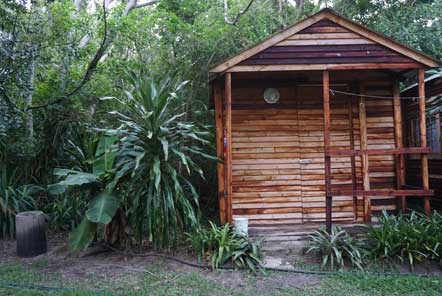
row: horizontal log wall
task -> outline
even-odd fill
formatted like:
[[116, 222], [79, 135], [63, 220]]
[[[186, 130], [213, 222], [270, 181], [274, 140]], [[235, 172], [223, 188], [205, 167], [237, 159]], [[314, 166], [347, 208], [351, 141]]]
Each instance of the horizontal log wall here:
[[[234, 81], [232, 93], [232, 201], [233, 217], [248, 217], [251, 225], [296, 223], [325, 221], [325, 196], [322, 88], [314, 85], [282, 86], [278, 87], [281, 97], [280, 102], [273, 105], [267, 104], [263, 98], [264, 89], [258, 80], [254, 86], [249, 82], [245, 85]], [[394, 148], [393, 106], [391, 100], [373, 101], [367, 100], [367, 124], [369, 149]], [[334, 94], [330, 97], [331, 105], [331, 149], [351, 149], [348, 96]], [[370, 156], [370, 177], [372, 181], [372, 189], [395, 189], [394, 156]], [[354, 206], [353, 195], [333, 197], [333, 221], [362, 221], [364, 211], [363, 204], [363, 197], [357, 197], [357, 204]], [[332, 190], [352, 189], [352, 179], [351, 156], [332, 156]], [[373, 197], [373, 210], [376, 215], [382, 210], [396, 210], [396, 202], [394, 197]], [[359, 134], [358, 103], [352, 105], [354, 149], [360, 149]], [[367, 93], [378, 95], [391, 95], [391, 86], [367, 84]], [[362, 189], [362, 182], [360, 157], [355, 157], [356, 189]], [[347, 86], [332, 87], [332, 88], [349, 91]]]
[[233, 176], [232, 185], [232, 200], [233, 216], [241, 216], [248, 217], [250, 224], [271, 224], [302, 223], [302, 206], [299, 137], [298, 114], [295, 103], [293, 88], [279, 88], [281, 96], [281, 102], [276, 110], [263, 101], [263, 88], [233, 88], [232, 122], [232, 163], [232, 172]]

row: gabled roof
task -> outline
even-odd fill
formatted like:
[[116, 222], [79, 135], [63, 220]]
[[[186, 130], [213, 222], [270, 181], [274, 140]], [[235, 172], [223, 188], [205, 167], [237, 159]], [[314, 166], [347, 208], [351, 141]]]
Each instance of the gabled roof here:
[[441, 62], [419, 51], [398, 42], [382, 34], [373, 31], [342, 16], [328, 8], [326, 8], [313, 15], [293, 25], [257, 44], [251, 47], [215, 66], [209, 71], [212, 73], [222, 73], [227, 71], [250, 58], [275, 45], [282, 45], [296, 34], [304, 30], [321, 21], [328, 20], [344, 28], [353, 33], [360, 35], [369, 43], [378, 44], [416, 62], [423, 67], [442, 67]]

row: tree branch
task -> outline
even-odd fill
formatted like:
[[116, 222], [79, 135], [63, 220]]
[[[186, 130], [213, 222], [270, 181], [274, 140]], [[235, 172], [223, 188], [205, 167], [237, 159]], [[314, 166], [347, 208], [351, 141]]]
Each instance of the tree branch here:
[[138, 0], [129, 0], [124, 11], [123, 16], [126, 16], [134, 9], [149, 6], [155, 4], [159, 2], [159, 0], [148, 0], [144, 2], [139, 3]]
[[82, 80], [79, 85], [76, 86], [73, 90], [66, 94], [50, 102], [44, 104], [33, 106], [29, 106], [26, 110], [33, 109], [37, 109], [46, 107], [51, 105], [56, 104], [70, 97], [79, 91], [90, 79], [98, 64], [98, 63], [105, 52], [108, 46], [108, 36], [107, 19], [106, 0], [103, 0], [103, 13], [104, 29], [104, 33], [103, 39], [99, 48], [95, 54], [94, 57], [89, 64], [84, 75]]
[[236, 25], [242, 15], [243, 15], [248, 11], [252, 4], [253, 4], [254, 0], [250, 0], [246, 7], [241, 11], [237, 14], [234, 20], [229, 20], [228, 14], [228, 10], [229, 10], [227, 0], [224, 0], [224, 18], [226, 22], [227, 23], [231, 25]]

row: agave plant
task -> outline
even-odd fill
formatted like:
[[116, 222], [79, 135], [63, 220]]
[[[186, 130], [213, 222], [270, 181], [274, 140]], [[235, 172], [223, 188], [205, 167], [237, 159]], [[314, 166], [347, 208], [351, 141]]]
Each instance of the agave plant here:
[[322, 256], [322, 267], [323, 269], [329, 266], [332, 270], [338, 267], [341, 269], [345, 266], [345, 258], [349, 259], [354, 267], [356, 267], [362, 270], [362, 256], [358, 244], [346, 231], [339, 227], [333, 227], [330, 234], [323, 228], [318, 230], [310, 236], [310, 247], [307, 251], [307, 253], [313, 252]]
[[135, 231], [139, 240], [146, 238], [150, 240], [156, 248], [169, 248], [176, 243], [178, 229], [188, 229], [193, 227], [197, 224], [196, 211], [198, 207], [198, 194], [188, 177], [195, 172], [204, 178], [203, 171], [195, 160], [196, 157], [215, 160], [216, 158], [204, 152], [201, 146], [209, 146], [209, 132], [193, 123], [183, 121], [184, 113], [176, 114], [174, 108], [181, 103], [177, 95], [187, 82], [177, 83], [173, 80], [168, 78], [157, 84], [151, 82], [146, 79], [139, 79], [135, 74], [130, 73], [130, 80], [132, 88], [125, 92], [125, 97], [116, 100], [119, 109], [111, 112], [121, 123], [119, 130], [108, 130], [108, 133], [116, 133], [119, 138], [119, 150], [116, 157], [115, 178], [111, 184], [115, 185], [120, 179], [125, 179], [124, 197], [130, 224]]

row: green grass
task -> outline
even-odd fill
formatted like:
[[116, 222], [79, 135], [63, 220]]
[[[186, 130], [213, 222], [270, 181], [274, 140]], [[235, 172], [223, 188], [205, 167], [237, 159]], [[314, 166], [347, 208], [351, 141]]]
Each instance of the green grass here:
[[[154, 275], [140, 274], [136, 280], [121, 286], [108, 282], [102, 285], [102, 290], [112, 291], [100, 295], [204, 295], [232, 295], [236, 296], [259, 295], [292, 296], [339, 296], [344, 295], [353, 296], [410, 295], [423, 296], [442, 295], [442, 277], [436, 277], [426, 278], [414, 276], [384, 276], [361, 274], [348, 274], [325, 276], [321, 276], [318, 281], [300, 288], [283, 288], [272, 279], [281, 276], [287, 277], [287, 282], [292, 282], [296, 287], [297, 281], [295, 274], [292, 279], [286, 274], [270, 272], [265, 276], [256, 277], [251, 275], [245, 276], [243, 282], [237, 287], [230, 287], [228, 283], [224, 284], [207, 277], [201, 272], [175, 272], [165, 271], [160, 263], [151, 265], [149, 269]], [[40, 285], [54, 287], [62, 286], [59, 277], [39, 273], [38, 269], [44, 266], [45, 262], [38, 262], [26, 267], [16, 264], [0, 264], [0, 281], [10, 282], [22, 285]], [[66, 291], [40, 291], [28, 289], [19, 289], [6, 287], [0, 283], [0, 295], [35, 295], [86, 296], [99, 295], [92, 291], [101, 286], [99, 281], [90, 286], [91, 278], [83, 281], [62, 285], [70, 289]], [[222, 271], [216, 279], [235, 276], [228, 271]], [[87, 287], [91, 287], [89, 291]]]

